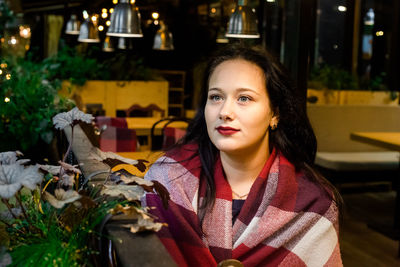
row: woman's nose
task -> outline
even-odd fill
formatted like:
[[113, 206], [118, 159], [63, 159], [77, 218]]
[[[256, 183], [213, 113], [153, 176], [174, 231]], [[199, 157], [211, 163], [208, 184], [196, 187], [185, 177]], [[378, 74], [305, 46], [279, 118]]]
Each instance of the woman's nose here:
[[234, 119], [234, 114], [233, 105], [229, 100], [225, 101], [221, 107], [220, 111], [219, 116], [220, 119], [226, 121], [226, 120], [230, 120]]

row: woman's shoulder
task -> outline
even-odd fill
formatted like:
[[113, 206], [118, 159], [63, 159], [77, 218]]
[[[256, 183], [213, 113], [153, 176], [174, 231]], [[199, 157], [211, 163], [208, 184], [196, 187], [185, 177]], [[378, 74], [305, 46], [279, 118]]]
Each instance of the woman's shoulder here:
[[328, 212], [329, 212], [333, 209], [336, 210], [337, 206], [334, 198], [334, 194], [332, 190], [321, 182], [311, 175], [301, 171], [297, 177], [297, 198], [296, 202], [297, 210], [300, 211], [317, 213], [323, 216]]

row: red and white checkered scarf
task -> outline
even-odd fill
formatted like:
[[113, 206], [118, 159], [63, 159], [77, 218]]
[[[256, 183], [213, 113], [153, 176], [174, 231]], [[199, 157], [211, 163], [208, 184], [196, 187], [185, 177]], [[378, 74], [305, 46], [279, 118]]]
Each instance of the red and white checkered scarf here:
[[200, 180], [201, 164], [198, 156], [186, 161], [193, 153], [197, 153], [197, 146], [188, 145], [159, 159], [146, 174], [146, 179], [159, 181], [168, 189], [171, 199], [167, 210], [163, 208], [161, 201], [156, 194], [148, 193], [143, 204], [155, 208], [151, 212], [168, 225], [158, 233], [160, 239], [179, 266], [215, 266], [221, 261], [227, 259], [237, 259], [247, 266], [342, 266], [338, 238], [338, 210], [331, 197], [319, 186], [309, 180], [301, 173], [295, 172], [294, 166], [282, 155], [274, 150], [253, 185], [236, 221], [232, 227], [232, 191], [223, 173], [221, 161], [216, 161], [214, 177], [216, 189], [216, 201], [212, 209], [206, 213], [202, 228], [198, 216], [198, 204], [204, 195], [205, 182]]

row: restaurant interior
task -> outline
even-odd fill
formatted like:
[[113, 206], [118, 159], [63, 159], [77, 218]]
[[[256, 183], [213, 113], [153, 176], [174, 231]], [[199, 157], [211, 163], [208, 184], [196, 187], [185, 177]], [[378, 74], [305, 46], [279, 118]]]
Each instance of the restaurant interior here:
[[[154, 161], [186, 134], [187, 127], [195, 116], [207, 59], [216, 51], [234, 43], [257, 45], [267, 50], [285, 66], [304, 106], [316, 135], [318, 144], [315, 166], [340, 192], [344, 201], [339, 237], [343, 266], [400, 266], [400, 78], [398, 64], [400, 60], [400, 0], [57, 0], [0, 0], [0, 152], [15, 151], [17, 156], [30, 159], [32, 163], [54, 165], [66, 163], [81, 166], [71, 177], [76, 180], [76, 189], [103, 183], [125, 173], [141, 178]], [[90, 230], [75, 243], [73, 232], [84, 224], [93, 223], [93, 216], [109, 210], [111, 206], [85, 203], [98, 213], [85, 213], [76, 225], [68, 216], [75, 212], [67, 200], [56, 213], [44, 201], [51, 192], [55, 192], [60, 173], [52, 175], [48, 168], [40, 183], [32, 187], [22, 184], [13, 195], [7, 195], [7, 174], [0, 174], [0, 240], [0, 266], [26, 264], [48, 260], [53, 265], [85, 264], [115, 266], [131, 266], [134, 257], [136, 266], [175, 266], [153, 233], [128, 231], [122, 225], [128, 223], [121, 213], [140, 221], [142, 214], [113, 206], [114, 218], [100, 221], [95, 224], [108, 234], [94, 239]], [[56, 125], [53, 117], [68, 113], [73, 119], [67, 127]], [[49, 239], [52, 226], [46, 220], [54, 222], [54, 232], [64, 237]], [[47, 245], [33, 246], [46, 235]], [[26, 257], [29, 247], [37, 248], [32, 257]], [[6, 162], [0, 155], [0, 170], [5, 169]], [[81, 111], [94, 116], [89, 121]]]

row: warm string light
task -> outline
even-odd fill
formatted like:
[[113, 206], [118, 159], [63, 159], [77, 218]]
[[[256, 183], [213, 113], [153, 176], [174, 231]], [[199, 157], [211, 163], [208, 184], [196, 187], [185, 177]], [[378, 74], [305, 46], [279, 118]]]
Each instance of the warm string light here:
[[99, 31], [103, 31], [104, 29], [105, 28], [101, 25], [97, 27], [99, 28], [98, 29]]
[[0, 74], [1, 76], [3, 72], [0, 68]]
[[118, 0], [113, 0], [113, 4], [117, 4], [118, 2]]
[[87, 11], [85, 9], [83, 12], [83, 17], [85, 20], [90, 17], [89, 16], [89, 15]]
[[7, 42], [11, 45], [16, 45], [17, 43], [17, 39], [13, 36], [11, 36], [9, 41]]
[[31, 31], [30, 27], [26, 27], [21, 25], [22, 26], [19, 26], [20, 33], [19, 31], [19, 33], [21, 37], [26, 38], [30, 38], [31, 36]]
[[11, 79], [11, 74], [6, 74], [6, 79], [9, 80]]
[[107, 22], [106, 20], [106, 25], [109, 26], [110, 26], [111, 23], [109, 19]]
[[101, 15], [103, 19], [104, 17], [104, 19], [108, 17], [108, 14], [103, 12]]
[[152, 14], [152, 18], [155, 20], [157, 20], [159, 17], [159, 13], [157, 12], [153, 12]]
[[114, 12], [114, 8], [110, 8], [109, 11], [110, 15], [111, 14]]
[[9, 97], [5, 97], [4, 102], [8, 103], [9, 101], [10, 103], [10, 98]]
[[384, 32], [382, 31], [377, 31], [376, 34], [376, 36], [383, 36], [384, 34]]

